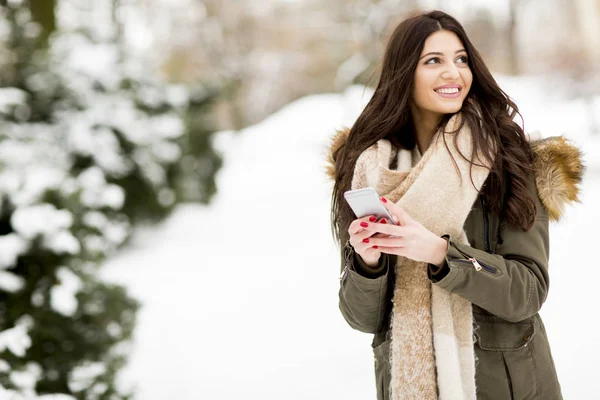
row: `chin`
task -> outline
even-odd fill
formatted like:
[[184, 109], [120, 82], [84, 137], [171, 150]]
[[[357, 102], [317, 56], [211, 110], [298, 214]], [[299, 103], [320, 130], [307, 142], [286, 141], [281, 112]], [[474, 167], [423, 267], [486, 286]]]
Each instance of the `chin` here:
[[443, 114], [452, 114], [457, 112], [461, 110], [463, 105], [463, 104], [462, 100], [461, 102], [455, 104], [443, 106], [444, 107], [439, 107], [436, 111]]

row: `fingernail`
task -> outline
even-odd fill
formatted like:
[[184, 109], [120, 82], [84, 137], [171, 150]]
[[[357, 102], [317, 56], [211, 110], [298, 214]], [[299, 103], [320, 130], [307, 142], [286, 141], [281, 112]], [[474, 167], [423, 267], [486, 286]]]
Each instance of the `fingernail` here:
[[369, 219], [370, 222], [375, 222], [377, 218], [375, 216], [371, 216]]
[[360, 225], [362, 227], [368, 227], [368, 223], [366, 222], [361, 222]]
[[381, 201], [384, 203], [387, 203], [387, 199], [385, 197], [381, 197]]
[[378, 247], [379, 246], [375, 245], [371, 247], [374, 249], [377, 249]]
[[387, 223], [387, 220], [384, 218], [380, 220], [380, 223], [385, 224]]
[[365, 239], [364, 238], [362, 242], [365, 243], [369, 243], [369, 240], [370, 239], [366, 238]]

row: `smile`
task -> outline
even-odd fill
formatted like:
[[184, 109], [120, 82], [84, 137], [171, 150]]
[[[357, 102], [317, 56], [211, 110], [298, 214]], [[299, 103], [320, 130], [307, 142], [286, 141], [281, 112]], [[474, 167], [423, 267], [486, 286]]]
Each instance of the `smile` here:
[[434, 91], [444, 98], [457, 98], [460, 96], [461, 90], [462, 89], [456, 88], [441, 88], [439, 89], [434, 90]]

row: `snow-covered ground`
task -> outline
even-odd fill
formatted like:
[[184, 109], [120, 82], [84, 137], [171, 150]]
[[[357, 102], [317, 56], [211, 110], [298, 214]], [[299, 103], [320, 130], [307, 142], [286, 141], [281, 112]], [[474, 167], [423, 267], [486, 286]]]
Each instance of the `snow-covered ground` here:
[[[329, 215], [331, 184], [324, 175], [325, 148], [335, 127], [352, 124], [371, 93], [355, 86], [343, 94], [314, 95], [295, 101], [264, 121], [237, 133], [221, 132], [215, 142], [224, 154], [224, 166], [218, 177], [219, 193], [211, 206], [185, 205], [178, 207], [172, 217], [158, 227], [139, 230], [132, 246], [110, 261], [102, 271], [106, 279], [123, 283], [142, 303], [131, 360], [120, 379], [126, 387], [137, 386], [137, 400], [238, 399], [375, 399], [371, 336], [350, 329], [338, 312], [339, 256], [330, 234]], [[539, 129], [544, 137], [563, 133], [584, 150], [590, 167], [583, 186], [582, 204], [569, 208], [562, 222], [551, 224], [550, 295], [541, 312], [545, 321], [565, 399], [597, 399], [597, 389], [600, 334], [596, 313], [597, 236], [592, 229], [600, 224], [600, 189], [600, 137], [586, 137], [587, 126], [581, 103], [548, 101], [535, 79], [498, 79], [503, 88], [517, 100], [525, 118], [526, 130]]]

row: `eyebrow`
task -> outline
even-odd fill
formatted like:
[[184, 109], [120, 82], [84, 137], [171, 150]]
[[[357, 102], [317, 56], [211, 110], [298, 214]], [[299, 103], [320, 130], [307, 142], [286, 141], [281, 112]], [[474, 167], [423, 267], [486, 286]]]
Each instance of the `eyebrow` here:
[[[420, 60], [428, 56], [429, 55], [436, 55], [443, 56], [444, 54], [440, 52], [429, 52], [418, 59]], [[466, 52], [465, 48], [458, 50], [454, 53], [457, 54], [461, 52]]]

